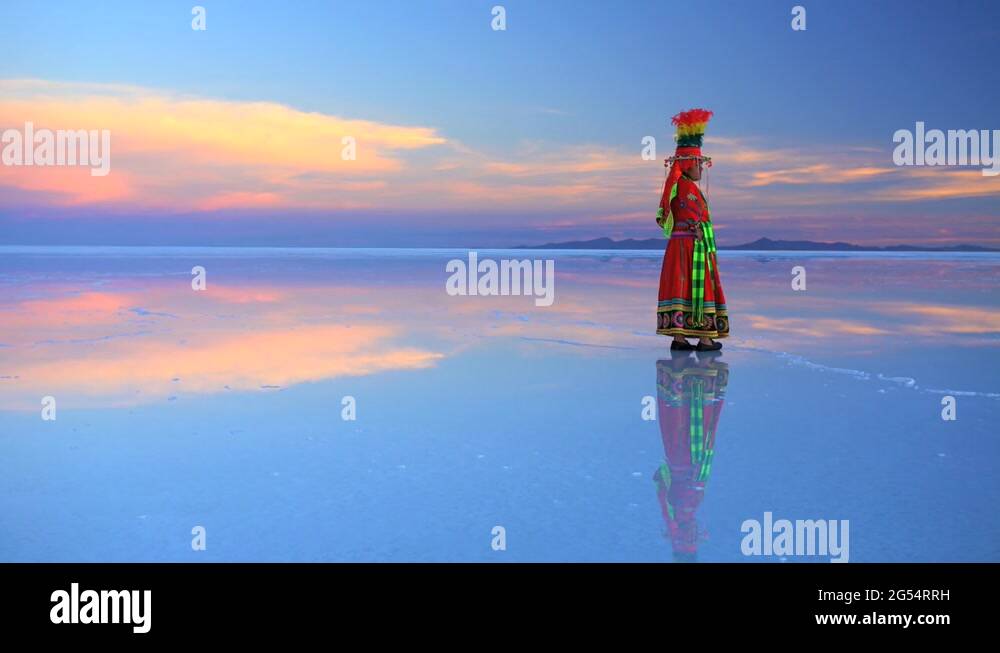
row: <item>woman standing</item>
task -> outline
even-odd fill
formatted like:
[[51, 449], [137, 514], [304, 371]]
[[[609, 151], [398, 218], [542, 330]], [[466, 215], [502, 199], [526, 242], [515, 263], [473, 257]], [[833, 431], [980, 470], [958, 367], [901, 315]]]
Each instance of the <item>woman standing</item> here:
[[[698, 185], [704, 166], [711, 167], [711, 158], [702, 156], [701, 151], [705, 127], [712, 115], [712, 111], [694, 109], [677, 114], [671, 119], [676, 128], [676, 153], [665, 162], [669, 169], [656, 219], [668, 240], [661, 269], [657, 314], [657, 334], [672, 336], [671, 350], [721, 350], [722, 344], [716, 340], [729, 336], [729, 324], [724, 295], [718, 270], [714, 235], [707, 201]], [[698, 337], [697, 345], [688, 344], [687, 337]]]

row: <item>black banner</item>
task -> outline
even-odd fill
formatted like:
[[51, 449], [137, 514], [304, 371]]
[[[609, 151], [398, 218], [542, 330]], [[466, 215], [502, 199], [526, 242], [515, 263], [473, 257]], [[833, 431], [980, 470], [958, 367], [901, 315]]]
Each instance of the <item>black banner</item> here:
[[998, 577], [998, 565], [936, 564], [770, 564], [642, 565], [420, 564], [24, 564], [3, 566], [2, 623], [6, 637], [21, 635], [32, 641], [116, 640], [140, 644], [152, 641], [190, 642], [196, 636], [222, 636], [238, 641], [266, 635], [364, 636], [385, 639], [443, 635], [460, 626], [504, 638], [516, 631], [560, 633], [575, 638], [604, 631], [666, 636], [677, 631], [716, 638], [741, 632], [808, 633], [818, 637], [887, 638], [918, 636], [923, 640], [987, 632], [994, 626], [992, 589]]

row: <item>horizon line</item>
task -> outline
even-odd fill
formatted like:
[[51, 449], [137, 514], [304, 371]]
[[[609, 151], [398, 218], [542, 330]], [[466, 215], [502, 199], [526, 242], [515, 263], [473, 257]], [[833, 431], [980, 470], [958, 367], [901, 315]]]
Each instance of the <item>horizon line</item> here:
[[[322, 252], [329, 251], [396, 251], [400, 250], [423, 251], [459, 251], [463, 252], [490, 251], [523, 251], [573, 253], [626, 253], [661, 254], [660, 250], [647, 248], [633, 249], [576, 248], [533, 246], [499, 247], [431, 246], [327, 246], [267, 245], [130, 245], [96, 244], [50, 245], [28, 244], [0, 244], [0, 252], [10, 253], [40, 251], [63, 251], [96, 249], [113, 250], [144, 250], [149, 249], [172, 250], [260, 250], [285, 251], [289, 250]], [[914, 251], [885, 251], [881, 249], [848, 250], [838, 249], [733, 249], [738, 246], [718, 247], [719, 251], [762, 254], [788, 253], [801, 254], [882, 254], [886, 255], [919, 254], [1000, 255], [1000, 249], [993, 249], [980, 246], [957, 245], [949, 247], [977, 247], [980, 251], [954, 251], [950, 249], [918, 249]], [[907, 245], [890, 245], [888, 247], [911, 246]]]

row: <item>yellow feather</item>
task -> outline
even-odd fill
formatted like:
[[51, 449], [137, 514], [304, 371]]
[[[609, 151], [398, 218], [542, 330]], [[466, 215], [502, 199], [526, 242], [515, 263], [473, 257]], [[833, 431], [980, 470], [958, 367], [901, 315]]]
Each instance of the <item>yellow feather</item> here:
[[704, 134], [706, 125], [705, 121], [699, 123], [695, 123], [684, 125], [677, 125], [677, 136], [687, 136]]

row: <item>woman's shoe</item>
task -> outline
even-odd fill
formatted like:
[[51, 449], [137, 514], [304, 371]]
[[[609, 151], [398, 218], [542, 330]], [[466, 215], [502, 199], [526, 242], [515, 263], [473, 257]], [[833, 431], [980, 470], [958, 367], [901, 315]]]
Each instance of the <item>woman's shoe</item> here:
[[699, 342], [695, 348], [698, 351], [714, 351], [722, 349], [722, 343], [717, 341], [713, 341], [711, 345], [706, 345], [699, 341]]
[[681, 342], [674, 340], [671, 344], [671, 350], [676, 350], [687, 351], [694, 350], [697, 348], [686, 341]]

